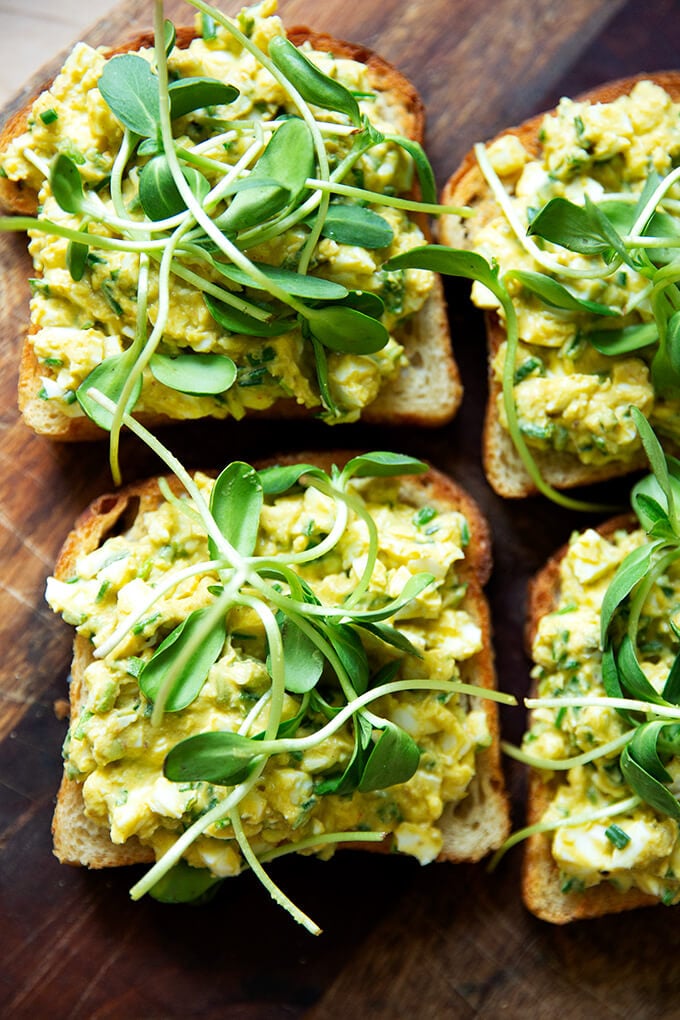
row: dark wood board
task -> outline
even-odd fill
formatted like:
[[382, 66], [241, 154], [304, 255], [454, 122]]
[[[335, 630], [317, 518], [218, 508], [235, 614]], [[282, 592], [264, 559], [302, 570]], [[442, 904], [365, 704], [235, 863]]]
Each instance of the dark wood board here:
[[[22, 237], [0, 236], [1, 393], [0, 414], [0, 635], [3, 649], [0, 691], [0, 1016], [92, 1018], [229, 1018], [439, 1017], [626, 1018], [680, 1016], [680, 932], [677, 911], [656, 908], [555, 929], [527, 915], [518, 898], [519, 853], [513, 853], [493, 876], [481, 866], [419, 866], [410, 861], [343, 851], [327, 864], [309, 860], [280, 862], [273, 872], [284, 887], [325, 929], [320, 939], [310, 937], [270, 902], [249, 875], [236, 879], [216, 901], [202, 908], [171, 908], [149, 901], [131, 904], [126, 893], [136, 872], [89, 872], [60, 866], [51, 855], [50, 819], [60, 774], [60, 747], [66, 725], [55, 717], [54, 702], [66, 695], [72, 633], [43, 603], [44, 580], [71, 522], [91, 499], [111, 486], [101, 445], [57, 446], [32, 435], [17, 418], [15, 393], [18, 353], [27, 315], [29, 263]], [[440, 185], [472, 142], [610, 77], [673, 66], [680, 48], [680, 4], [676, 1], [558, 0], [382, 0], [382, 4], [281, 0], [281, 12], [287, 24], [306, 23], [379, 50], [414, 80], [427, 105], [429, 148]], [[529, 682], [522, 647], [523, 605], [527, 578], [585, 519], [535, 499], [509, 504], [495, 498], [484, 481], [478, 457], [486, 372], [481, 320], [468, 305], [465, 286], [449, 286], [452, 332], [467, 394], [455, 423], [432, 433], [353, 427], [329, 430], [317, 425], [214, 424], [164, 430], [164, 441], [190, 466], [207, 466], [306, 447], [394, 448], [426, 457], [458, 478], [477, 497], [493, 526], [496, 569], [490, 587], [500, 683], [521, 697]], [[95, 44], [121, 40], [151, 22], [150, 3], [127, 0], [87, 36]], [[157, 472], [153, 457], [127, 437], [123, 459], [128, 481]], [[517, 825], [522, 819], [520, 769], [508, 768]], [[503, 712], [504, 732], [517, 741], [524, 715], [517, 709]], [[192, 12], [173, 0], [167, 14], [187, 23]], [[40, 85], [37, 79], [19, 93], [6, 115]], [[627, 486], [619, 484], [608, 495], [623, 496]]]

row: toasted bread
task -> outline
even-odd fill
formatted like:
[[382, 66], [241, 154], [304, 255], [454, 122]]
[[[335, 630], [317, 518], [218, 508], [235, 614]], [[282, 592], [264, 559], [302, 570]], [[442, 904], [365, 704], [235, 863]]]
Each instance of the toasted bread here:
[[[562, 924], [576, 920], [596, 917], [658, 903], [659, 899], [634, 887], [626, 891], [619, 891], [606, 881], [581, 891], [563, 891], [563, 883], [551, 851], [551, 833], [530, 835], [525, 844], [522, 871], [522, 896], [527, 907], [538, 917], [555, 924]], [[527, 613], [526, 642], [529, 655], [540, 619], [557, 608], [560, 596], [560, 565], [568, 549], [564, 545], [547, 563], [530, 583]], [[557, 780], [546, 783], [535, 770], [531, 770], [528, 784], [527, 807], [527, 825], [533, 825], [540, 821], [550, 804]], [[635, 516], [628, 514], [611, 519], [596, 530], [606, 537], [619, 530], [633, 530], [638, 525]]]
[[[446, 309], [441, 283], [437, 280], [428, 298], [419, 311], [396, 327], [395, 337], [404, 348], [406, 362], [396, 377], [383, 385], [377, 396], [362, 412], [361, 419], [371, 423], [438, 427], [453, 418], [462, 398], [462, 387], [457, 366], [452, 353]], [[287, 36], [297, 47], [307, 42], [315, 49], [366, 64], [372, 90], [380, 94], [394, 119], [396, 129], [409, 138], [422, 143], [425, 119], [423, 103], [411, 83], [386, 61], [365, 47], [338, 40], [305, 27], [294, 27]], [[27, 424], [37, 432], [57, 440], [70, 441], [102, 438], [102, 432], [88, 417], [65, 414], [56, 401], [41, 399], [41, 366], [35, 353], [31, 338], [37, 328], [32, 324], [23, 348], [19, 384], [19, 406]], [[11, 213], [36, 215], [37, 193], [22, 182], [0, 177], [0, 204]], [[299, 418], [318, 413], [321, 407], [307, 408], [292, 398], [280, 398], [265, 410], [248, 410], [247, 414], [271, 418]], [[6, 123], [0, 137], [0, 153], [27, 129], [32, 103]], [[153, 46], [153, 36], [147, 32], [106, 53], [111, 56]], [[137, 417], [148, 426], [164, 425], [176, 419], [158, 413], [142, 412]], [[192, 28], [177, 28], [177, 49], [185, 49], [196, 35]]]
[[[443, 217], [438, 227], [442, 242], [456, 248], [474, 248], [476, 231], [498, 213], [498, 206], [477, 163], [474, 152], [470, 152], [446, 184], [442, 194], [442, 203], [472, 206], [476, 216], [464, 219], [452, 216]], [[490, 368], [489, 375], [489, 390], [483, 437], [483, 462], [488, 479], [495, 490], [504, 497], [522, 498], [536, 491], [508, 432], [499, 419], [498, 407], [501, 385]], [[555, 488], [564, 489], [620, 476], [643, 467], [646, 462], [642, 450], [634, 457], [598, 465], [583, 464], [575, 454], [553, 450], [546, 451], [534, 449], [532, 451], [543, 478]], [[608, 103], [629, 92], [638, 81], [650, 80], [664, 88], [674, 101], [680, 101], [680, 72], [662, 72], [648, 75], [643, 74], [605, 84], [578, 97], [595, 103]], [[489, 144], [506, 135], [514, 135], [520, 140], [531, 158], [540, 153], [539, 132], [546, 114], [542, 113], [498, 134]], [[490, 366], [505, 338], [505, 329], [495, 312], [486, 312], [485, 316]]]
[[[431, 470], [426, 474], [399, 479], [399, 496], [415, 508], [425, 505], [441, 510], [462, 511], [468, 523], [470, 539], [456, 573], [467, 589], [460, 609], [466, 609], [481, 630], [483, 649], [472, 657], [459, 663], [462, 681], [493, 689], [495, 679], [488, 607], [482, 589], [491, 568], [490, 537], [486, 523], [471, 498], [441, 473]], [[484, 709], [492, 743], [476, 755], [475, 773], [463, 801], [446, 804], [439, 823], [444, 838], [439, 860], [476, 861], [501, 844], [508, 832], [509, 818], [499, 757], [499, 732], [496, 705], [489, 700], [463, 698], [466, 705]], [[143, 862], [153, 859], [152, 851], [133, 837], [120, 846], [112, 842], [107, 828], [85, 816], [80, 782], [63, 777], [53, 823], [55, 854], [62, 862], [96, 868]], [[138, 515], [155, 508], [162, 500], [156, 480], [150, 480], [96, 500], [78, 521], [65, 542], [54, 575], [62, 580], [73, 576], [77, 559], [97, 548], [112, 530], [127, 529]], [[83, 682], [83, 672], [92, 659], [92, 645], [88, 639], [78, 634], [75, 641], [70, 695], [72, 715], [77, 717], [87, 696]], [[285, 457], [276, 463], [310, 462], [326, 469], [346, 461], [348, 454], [301, 454], [299, 458]], [[381, 844], [371, 844], [371, 848], [389, 849], [390, 839]]]

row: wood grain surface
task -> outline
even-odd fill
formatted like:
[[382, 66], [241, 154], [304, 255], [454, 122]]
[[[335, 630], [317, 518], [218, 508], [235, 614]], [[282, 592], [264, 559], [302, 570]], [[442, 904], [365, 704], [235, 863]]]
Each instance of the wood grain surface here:
[[[680, 1017], [680, 913], [661, 907], [556, 929], [525, 913], [518, 892], [519, 854], [514, 852], [492, 876], [481, 867], [436, 865], [425, 869], [408, 860], [342, 851], [330, 862], [286, 860], [272, 869], [277, 880], [325, 929], [317, 940], [294, 925], [246, 874], [207, 907], [166, 907], [152, 901], [131, 904], [126, 893], [138, 871], [91, 872], [59, 866], [51, 854], [50, 820], [60, 773], [60, 746], [66, 731], [53, 706], [66, 696], [72, 634], [43, 604], [44, 580], [71, 522], [90, 500], [110, 487], [102, 446], [57, 446], [32, 435], [17, 418], [15, 395], [18, 353], [27, 318], [29, 262], [23, 238], [0, 235], [1, 396], [0, 413], [0, 641], [0, 1016], [41, 1018], [252, 1018], [258, 1020], [357, 1018], [611, 1018]], [[674, 66], [680, 47], [680, 5], [674, 0], [647, 3], [618, 0], [385, 0], [360, 4], [337, 0], [281, 0], [280, 9], [287, 24], [305, 23], [377, 49], [414, 80], [428, 108], [428, 145], [440, 185], [472, 142], [611, 77]], [[486, 372], [481, 321], [467, 303], [466, 286], [452, 285], [448, 292], [454, 342], [466, 389], [462, 410], [453, 425], [433, 432], [393, 431], [354, 426], [331, 431], [316, 424], [203, 424], [165, 430], [164, 441], [190, 466], [208, 466], [305, 447], [347, 446], [398, 449], [428, 458], [462, 482], [480, 502], [493, 527], [496, 569], [490, 586], [500, 684], [521, 696], [529, 683], [522, 647], [523, 607], [527, 578], [583, 519], [534, 499], [509, 505], [494, 497], [482, 476], [478, 457]], [[151, 4], [127, 0], [93, 30], [93, 43], [117, 42], [151, 23]], [[124, 475], [131, 480], [157, 472], [153, 457], [128, 437], [123, 446]], [[504, 733], [515, 741], [522, 731], [522, 711], [503, 710]], [[51, 66], [17, 95], [7, 116], [57, 70]], [[516, 824], [521, 824], [522, 776], [510, 766]], [[190, 19], [189, 8], [173, 0], [167, 11], [179, 24]], [[608, 495], [622, 497], [626, 486], [618, 485]]]

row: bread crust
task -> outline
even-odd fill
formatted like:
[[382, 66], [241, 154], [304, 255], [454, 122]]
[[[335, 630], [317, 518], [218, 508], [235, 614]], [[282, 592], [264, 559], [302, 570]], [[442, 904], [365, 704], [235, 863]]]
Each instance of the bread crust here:
[[[425, 304], [399, 332], [398, 339], [403, 345], [409, 364], [394, 382], [383, 387], [377, 399], [362, 411], [361, 419], [370, 424], [414, 425], [420, 427], [438, 427], [453, 419], [462, 399], [463, 389], [457, 364], [453, 356], [442, 284], [438, 279]], [[372, 89], [389, 94], [398, 108], [404, 134], [422, 144], [425, 130], [425, 108], [416, 89], [395, 67], [368, 48], [319, 33], [305, 26], [296, 26], [287, 31], [288, 38], [297, 47], [308, 41], [313, 48], [363, 63], [367, 66]], [[87, 416], [70, 417], [38, 396], [42, 386], [39, 363], [29, 338], [36, 330], [31, 326], [22, 348], [19, 381], [19, 408], [27, 424], [35, 431], [58, 441], [100, 440], [104, 434]], [[0, 177], [0, 206], [12, 213], [35, 216], [37, 209], [37, 193], [21, 183]], [[292, 400], [282, 399], [263, 411], [247, 411], [247, 417], [299, 419], [316, 415], [319, 409], [308, 409]], [[0, 131], [0, 152], [26, 130], [33, 102], [51, 83], [47, 83]], [[121, 45], [106, 51], [107, 57], [154, 46], [153, 32], [138, 35]], [[150, 428], [176, 423], [180, 420], [164, 415], [144, 413], [137, 415], [139, 422]], [[192, 27], [178, 27], [176, 39], [176, 48], [185, 49], [198, 34]]]
[[[658, 899], [635, 888], [622, 892], [617, 891], [611, 884], [604, 882], [580, 892], [562, 892], [559, 871], [552, 855], [550, 833], [532, 835], [526, 840], [522, 866], [522, 897], [528, 909], [538, 917], [554, 924], [564, 924], [574, 920], [586, 919], [659, 903]], [[560, 596], [560, 565], [569, 547], [565, 543], [535, 576], [529, 584], [526, 635], [527, 650], [529, 655], [540, 620], [557, 607]], [[527, 824], [532, 825], [539, 822], [550, 805], [554, 782], [545, 783], [538, 772], [532, 768], [529, 773], [527, 804]], [[640, 526], [632, 513], [614, 517], [595, 529], [606, 538], [623, 529], [631, 531]]]
[[[491, 541], [487, 523], [472, 498], [452, 480], [432, 468], [424, 475], [401, 477], [400, 495], [415, 506], [429, 504], [441, 509], [462, 511], [468, 521], [470, 536], [465, 558], [458, 567], [459, 576], [468, 586], [463, 604], [482, 631], [482, 651], [460, 665], [462, 680], [490, 689], [496, 688], [489, 609], [482, 589], [491, 571]], [[484, 709], [493, 743], [477, 755], [475, 776], [466, 799], [442, 815], [443, 848], [438, 860], [477, 861], [501, 844], [509, 832], [509, 812], [500, 760], [498, 708], [495, 703], [486, 699], [471, 699]], [[80, 783], [63, 776], [53, 821], [54, 851], [60, 862], [97, 868], [145, 862], [153, 859], [152, 851], [133, 838], [120, 847], [112, 843], [107, 829], [85, 817]], [[63, 545], [55, 567], [55, 576], [62, 580], [74, 575], [78, 557], [97, 549], [110, 531], [129, 519], [154, 508], [163, 500], [155, 477], [129, 486], [117, 493], [99, 497], [79, 517]], [[91, 643], [76, 635], [70, 693], [71, 710], [75, 715], [86, 696], [82, 680], [85, 668], [92, 660]], [[255, 467], [304, 462], [329, 470], [332, 464], [342, 465], [355, 453], [342, 451], [333, 453], [303, 453], [260, 462]], [[362, 849], [390, 851], [391, 840], [380, 844], [358, 844]], [[169, 478], [172, 489], [180, 491], [178, 480]]]
[[[507, 498], [523, 498], [537, 491], [525, 468], [508, 432], [501, 424], [498, 412], [498, 400], [503, 388], [492, 372], [492, 362], [506, 336], [504, 327], [495, 312], [485, 312], [485, 321], [489, 360], [489, 389], [483, 432], [483, 461], [488, 480], [498, 494]], [[621, 476], [643, 467], [646, 461], [642, 450], [633, 458], [601, 465], [588, 465], [581, 462], [576, 455], [553, 450], [544, 451], [531, 449], [543, 479], [556, 488], [565, 489]], [[473, 151], [470, 151], [444, 187], [441, 198], [442, 204], [469, 205], [476, 209], [475, 224], [483, 225], [494, 216], [498, 208], [490, 193]], [[630, 92], [637, 82], [649, 80], [664, 88], [675, 102], [680, 102], [680, 72], [669, 71], [650, 74], [640, 74], [610, 82], [579, 95], [576, 99], [600, 103], [609, 103]], [[517, 136], [531, 157], [536, 157], [541, 149], [538, 136], [544, 117], [553, 111], [546, 111], [500, 133], [486, 144], [508, 135]], [[472, 246], [469, 220], [446, 215], [440, 221], [439, 232], [442, 242], [453, 247], [468, 248]], [[677, 448], [667, 444], [669, 450], [677, 453]]]

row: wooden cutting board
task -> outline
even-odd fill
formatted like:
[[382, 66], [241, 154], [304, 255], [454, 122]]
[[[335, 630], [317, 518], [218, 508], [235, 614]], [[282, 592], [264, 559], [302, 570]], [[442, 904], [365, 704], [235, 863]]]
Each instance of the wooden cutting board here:
[[[679, 912], [657, 908], [558, 929], [539, 922], [524, 911], [518, 895], [519, 856], [513, 853], [492, 876], [481, 866], [432, 866], [424, 870], [410, 861], [343, 852], [327, 865], [311, 860], [282, 862], [273, 870], [278, 881], [326, 930], [319, 939], [309, 936], [277, 909], [248, 875], [234, 881], [217, 900], [201, 909], [128, 901], [131, 872], [93, 873], [59, 866], [51, 854], [50, 819], [60, 775], [60, 746], [66, 729], [53, 706], [66, 695], [72, 633], [43, 604], [44, 579], [74, 518], [94, 496], [110, 487], [101, 445], [57, 446], [29, 434], [15, 412], [16, 366], [27, 314], [29, 264], [22, 236], [0, 236], [0, 314], [2, 318], [0, 433], [0, 555], [3, 567], [0, 588], [0, 1014], [7, 1017], [86, 1018], [241, 1018], [439, 1017], [624, 1018], [680, 1016]], [[611, 77], [674, 66], [680, 48], [680, 4], [661, 0], [654, 5], [620, 0], [477, 0], [390, 0], [353, 4], [337, 0], [281, 0], [281, 12], [287, 24], [306, 23], [378, 49], [413, 79], [428, 106], [429, 148], [440, 185], [472, 142]], [[332, 431], [316, 425], [216, 424], [165, 430], [165, 442], [190, 466], [209, 466], [306, 447], [396, 448], [425, 457], [456, 476], [480, 500], [494, 530], [496, 570], [490, 588], [500, 683], [521, 696], [529, 684], [521, 640], [526, 580], [583, 519], [535, 499], [510, 505], [493, 497], [481, 475], [479, 452], [486, 372], [481, 322], [467, 303], [465, 286], [449, 287], [452, 330], [467, 392], [462, 410], [453, 425], [430, 433], [349, 427]], [[87, 38], [96, 44], [120, 40], [151, 23], [151, 4], [135, 0], [120, 5]], [[123, 450], [125, 477], [132, 480], [157, 471], [153, 458], [128, 437]], [[503, 712], [505, 735], [517, 741], [522, 729], [522, 711]], [[521, 824], [521, 774], [509, 767], [517, 824]], [[172, 0], [167, 15], [186, 23], [190, 9]], [[7, 115], [41, 84], [35, 80], [16, 98]]]

